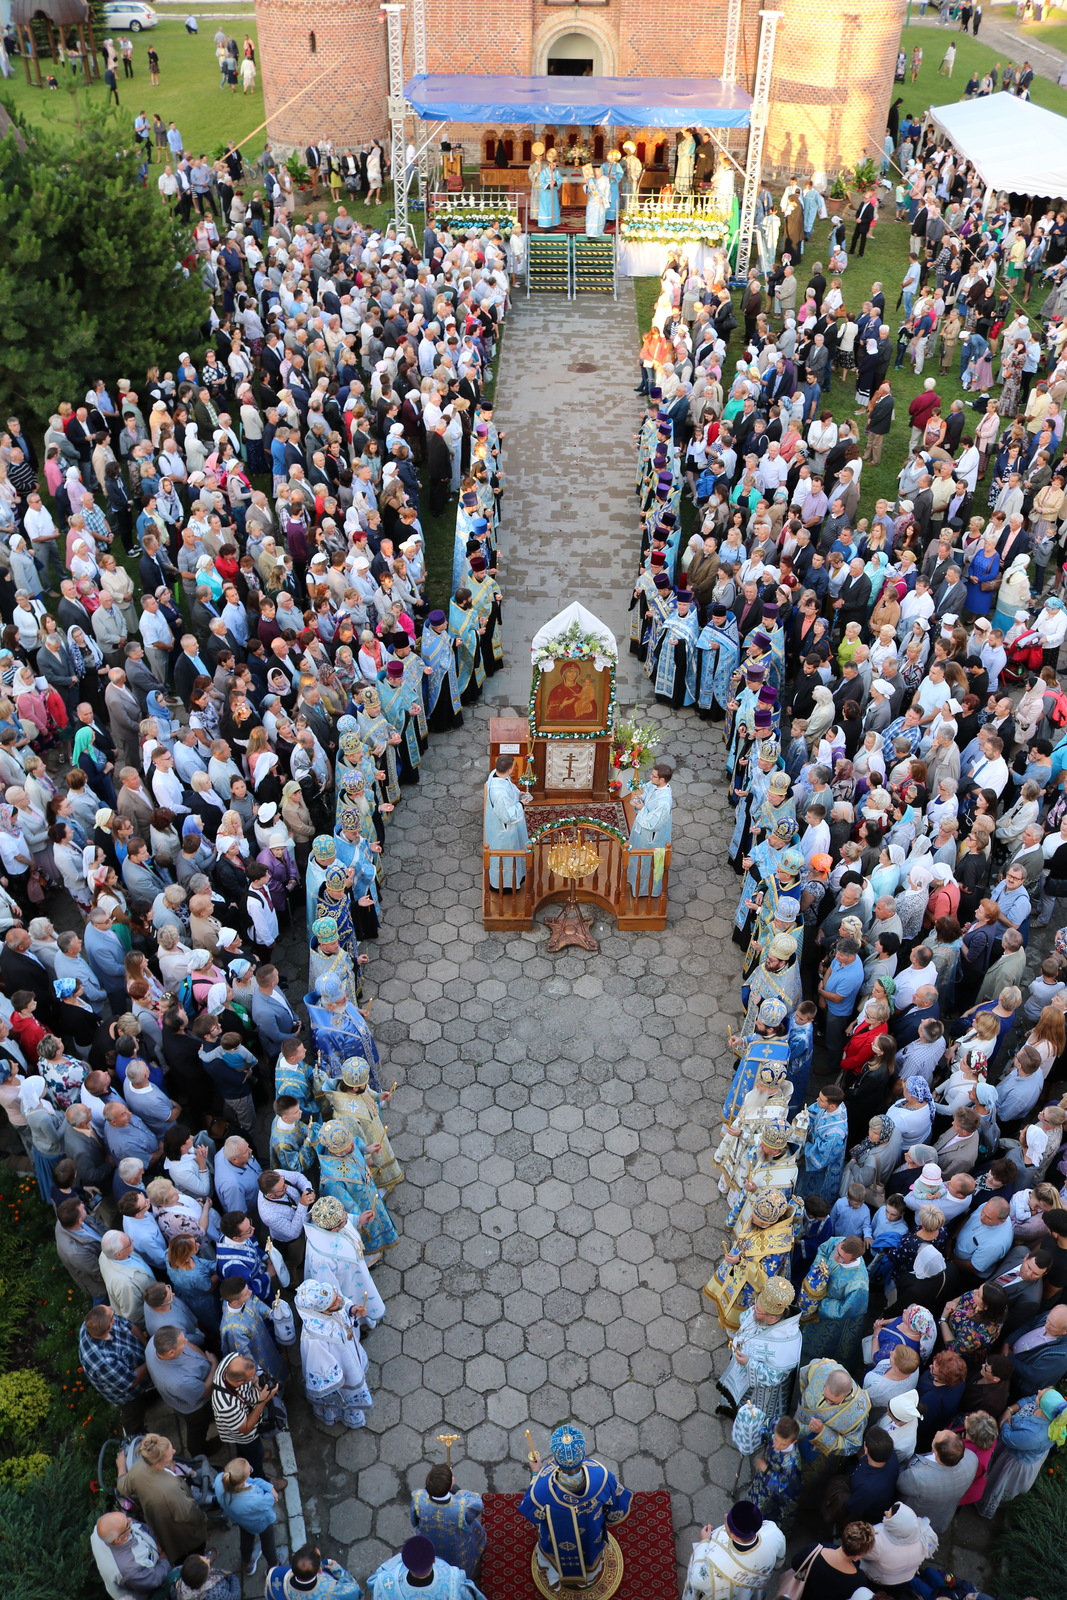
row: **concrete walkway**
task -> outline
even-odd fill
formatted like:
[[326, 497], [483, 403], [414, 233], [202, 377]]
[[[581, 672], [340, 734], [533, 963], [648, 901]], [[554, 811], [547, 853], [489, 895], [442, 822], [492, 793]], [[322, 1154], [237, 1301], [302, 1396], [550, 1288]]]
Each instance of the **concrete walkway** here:
[[[529, 644], [535, 631], [567, 602], [581, 601], [624, 641], [629, 635], [630, 574], [636, 569], [638, 538], [631, 441], [641, 414], [634, 390], [638, 376], [633, 280], [622, 278], [617, 301], [595, 294], [571, 303], [561, 296], [541, 294], [519, 301], [507, 325], [497, 392], [497, 416], [506, 434], [506, 495], [501, 580], [507, 603], [507, 666], [491, 683], [492, 694], [525, 706], [530, 689]], [[633, 698], [641, 672], [625, 650], [619, 697]]]
[[[636, 328], [630, 294], [619, 303], [522, 300], [508, 325], [498, 392], [508, 451], [504, 638], [508, 669], [491, 683], [522, 714], [529, 694], [529, 640], [538, 625], [577, 596], [606, 620], [621, 640], [621, 703], [659, 726], [662, 753], [677, 764], [669, 922], [663, 934], [623, 935], [597, 924], [600, 952], [545, 956], [545, 929], [511, 937], [485, 934], [480, 921], [481, 785], [486, 768], [488, 719], [504, 705], [478, 706], [455, 735], [436, 740], [390, 826], [381, 933], [369, 973], [385, 1083], [400, 1080], [388, 1122], [406, 1180], [389, 1198], [401, 1240], [376, 1273], [388, 1318], [368, 1339], [374, 1408], [361, 1432], [321, 1428], [297, 1397], [291, 1407], [308, 1532], [363, 1581], [409, 1534], [409, 1495], [443, 1453], [437, 1434], [460, 1433], [454, 1456], [459, 1483], [478, 1491], [519, 1491], [527, 1484], [525, 1428], [544, 1452], [552, 1427], [573, 1418], [630, 1489], [670, 1488], [681, 1574], [702, 1524], [717, 1524], [749, 1474], [714, 1411], [726, 1342], [700, 1290], [722, 1255], [722, 1211], [710, 1164], [733, 1060], [725, 1046], [728, 1023], [738, 1021], [738, 953], [728, 938], [738, 886], [722, 847], [731, 830], [719, 734], [694, 716], [656, 707], [627, 647], [627, 603], [638, 543], [628, 440], [639, 412], [633, 389]], [[982, 1575], [957, 1545], [956, 1570]]]

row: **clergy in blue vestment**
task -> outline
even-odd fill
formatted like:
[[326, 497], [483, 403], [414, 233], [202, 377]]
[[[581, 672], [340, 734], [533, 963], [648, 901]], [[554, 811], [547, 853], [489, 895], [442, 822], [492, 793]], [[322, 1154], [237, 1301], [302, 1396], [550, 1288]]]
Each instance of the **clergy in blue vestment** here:
[[[661, 851], [671, 842], [673, 797], [670, 785], [673, 769], [667, 761], [656, 762], [649, 778], [633, 801], [637, 813], [628, 841], [628, 849]], [[631, 860], [626, 879], [633, 894], [659, 893], [663, 874], [663, 854], [650, 858], [646, 856]]]
[[372, 1600], [484, 1600], [482, 1593], [461, 1568], [452, 1565], [436, 1554], [434, 1542], [422, 1534], [416, 1534], [406, 1541], [400, 1554], [383, 1563], [368, 1579], [368, 1586]]
[[437, 1556], [451, 1566], [461, 1568], [469, 1578], [477, 1579], [487, 1535], [481, 1521], [483, 1505], [481, 1497], [472, 1491], [460, 1489], [456, 1486], [450, 1466], [437, 1463], [427, 1474], [425, 1489], [413, 1491], [410, 1516], [413, 1527], [432, 1540]]
[[484, 626], [479, 615], [474, 609], [470, 590], [465, 587], [456, 590], [449, 608], [449, 632], [455, 642], [457, 680], [461, 705], [469, 705], [478, 698], [486, 676], [485, 669], [481, 659], [480, 638]]
[[609, 180], [609, 197], [606, 210], [606, 221], [617, 221], [619, 202], [619, 186], [623, 173], [619, 152], [614, 149], [608, 152], [607, 160], [601, 164], [600, 172]]
[[651, 586], [645, 589], [648, 602], [645, 615], [641, 642], [637, 654], [644, 663], [646, 672], [651, 678], [655, 669], [655, 652], [666, 619], [674, 613], [675, 605], [674, 588], [672, 580], [666, 571], [660, 570], [653, 574]]
[[654, 657], [650, 654], [646, 669], [653, 678], [656, 701], [678, 708], [695, 704], [697, 691], [699, 622], [691, 591], [686, 586], [675, 589], [676, 610], [663, 622]]
[[216, 1271], [220, 1280], [229, 1276], [239, 1276], [243, 1278], [254, 1295], [266, 1305], [270, 1305], [279, 1286], [265, 1251], [256, 1241], [253, 1223], [245, 1211], [229, 1211], [222, 1216], [222, 1235], [216, 1247]]
[[538, 227], [547, 229], [558, 226], [560, 219], [560, 191], [562, 184], [561, 172], [553, 159], [555, 152], [551, 151], [541, 167], [536, 179], [537, 217]]
[[335, 839], [326, 834], [317, 836], [313, 841], [306, 869], [306, 911], [308, 935], [310, 939], [312, 925], [318, 915], [317, 906], [319, 892], [323, 884], [327, 870], [337, 859], [337, 847]]
[[730, 695], [731, 680], [740, 659], [740, 644], [736, 619], [724, 605], [717, 603], [711, 606], [709, 621], [698, 637], [697, 642], [701, 657], [697, 702], [700, 715], [717, 721], [724, 719]]
[[361, 1590], [357, 1581], [336, 1561], [328, 1557], [323, 1557], [317, 1547], [309, 1544], [294, 1552], [287, 1563], [278, 1564], [268, 1572], [265, 1584], [265, 1600], [335, 1600], [361, 1600]]
[[429, 612], [420, 642], [421, 659], [431, 670], [424, 678], [423, 692], [429, 726], [432, 732], [444, 732], [462, 725], [463, 720], [458, 677], [452, 638], [448, 630], [446, 614], [441, 609]]
[[[267, 1373], [271, 1383], [283, 1388], [288, 1377], [287, 1363], [274, 1340], [272, 1311], [253, 1294], [246, 1278], [238, 1273], [230, 1273], [221, 1281], [220, 1290], [223, 1304], [220, 1335], [224, 1355], [239, 1351], [254, 1361], [258, 1369]], [[277, 1407], [277, 1396], [273, 1404]]]
[[[510, 776], [514, 767], [514, 757], [501, 755], [485, 785], [484, 828], [484, 844], [491, 849], [525, 852], [529, 842], [522, 795]], [[490, 884], [494, 888], [517, 889], [523, 884], [526, 874], [525, 855], [507, 858], [491, 857], [489, 869]]]
[[595, 169], [590, 163], [583, 167], [583, 188], [587, 198], [585, 231], [588, 237], [598, 237], [604, 235], [607, 206], [611, 197], [611, 187], [609, 179], [601, 172]]
[[611, 1528], [622, 1523], [630, 1512], [632, 1495], [603, 1464], [586, 1456], [586, 1442], [578, 1427], [565, 1423], [551, 1434], [552, 1460], [543, 1466], [535, 1451], [530, 1462], [535, 1473], [518, 1511], [535, 1525], [538, 1535], [537, 1560], [544, 1571], [567, 1588], [586, 1588], [598, 1577]]
[[377, 690], [382, 713], [392, 728], [402, 736], [402, 742], [396, 749], [401, 762], [400, 782], [409, 784], [419, 782], [418, 768], [421, 763], [422, 753], [419, 743], [417, 724], [413, 713], [414, 699], [412, 688], [405, 681], [405, 670], [402, 662], [392, 660], [386, 664], [384, 681], [379, 679]]

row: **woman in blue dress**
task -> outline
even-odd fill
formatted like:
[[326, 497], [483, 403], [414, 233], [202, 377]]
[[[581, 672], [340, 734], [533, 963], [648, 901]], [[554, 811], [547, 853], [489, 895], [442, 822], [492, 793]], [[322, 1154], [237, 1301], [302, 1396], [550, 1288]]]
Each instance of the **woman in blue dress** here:
[[1000, 576], [1001, 560], [997, 547], [996, 531], [984, 535], [982, 547], [972, 559], [968, 573], [966, 593], [966, 609], [974, 616], [988, 616], [993, 609], [995, 598], [996, 581]]
[[216, 1285], [217, 1279], [212, 1262], [201, 1257], [199, 1243], [191, 1234], [179, 1234], [170, 1243], [167, 1254], [167, 1275], [175, 1294], [190, 1308], [199, 1326], [206, 1332], [215, 1333], [219, 1331], [221, 1314]]

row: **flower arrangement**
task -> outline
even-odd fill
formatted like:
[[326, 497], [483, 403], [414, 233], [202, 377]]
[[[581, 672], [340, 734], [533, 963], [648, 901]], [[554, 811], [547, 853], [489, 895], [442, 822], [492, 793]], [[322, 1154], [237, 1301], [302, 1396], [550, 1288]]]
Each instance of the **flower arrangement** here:
[[593, 158], [591, 147], [582, 141], [575, 139], [562, 153], [562, 159], [569, 164], [576, 165], [581, 165], [591, 162]]
[[568, 659], [594, 659], [598, 671], [617, 665], [617, 654], [602, 636], [584, 632], [577, 623], [572, 623], [569, 627], [540, 646], [533, 657], [533, 665], [540, 671], [550, 670], [557, 661]]
[[635, 718], [618, 722], [612, 742], [612, 760], [615, 767], [629, 766], [636, 770], [650, 762], [655, 751], [661, 743], [653, 727], [639, 725]]
[[637, 243], [664, 243], [697, 242], [728, 247], [733, 243], [732, 206], [726, 212], [714, 194], [675, 195], [671, 186], [665, 186], [657, 195], [644, 197], [630, 204], [622, 220], [621, 238]]
[[635, 718], [618, 722], [613, 737], [611, 751], [612, 768], [615, 775], [609, 782], [609, 789], [612, 793], [621, 795], [629, 792], [638, 785], [642, 778], [642, 770], [648, 767], [660, 742], [653, 727], [639, 725]]
[[511, 210], [487, 208], [485, 196], [477, 193], [464, 193], [456, 195], [449, 195], [446, 209], [435, 214], [434, 227], [453, 233], [464, 233], [470, 230], [480, 231], [494, 226], [499, 228], [503, 237], [508, 238], [519, 225], [519, 218]]

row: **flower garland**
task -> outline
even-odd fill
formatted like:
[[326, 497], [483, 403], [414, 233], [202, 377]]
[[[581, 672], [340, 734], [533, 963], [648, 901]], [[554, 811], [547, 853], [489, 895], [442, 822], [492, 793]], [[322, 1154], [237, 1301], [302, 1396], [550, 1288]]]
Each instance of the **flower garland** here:
[[582, 825], [591, 827], [610, 835], [623, 845], [628, 844], [628, 836], [611, 824], [578, 814], [551, 818], [530, 836], [530, 844], [535, 843], [549, 831], [566, 826]]
[[508, 238], [519, 225], [519, 217], [507, 210], [489, 210], [472, 198], [458, 197], [452, 202], [457, 209], [437, 214], [434, 219], [434, 226], [450, 233], [482, 230], [494, 226], [498, 227], [503, 237]]

